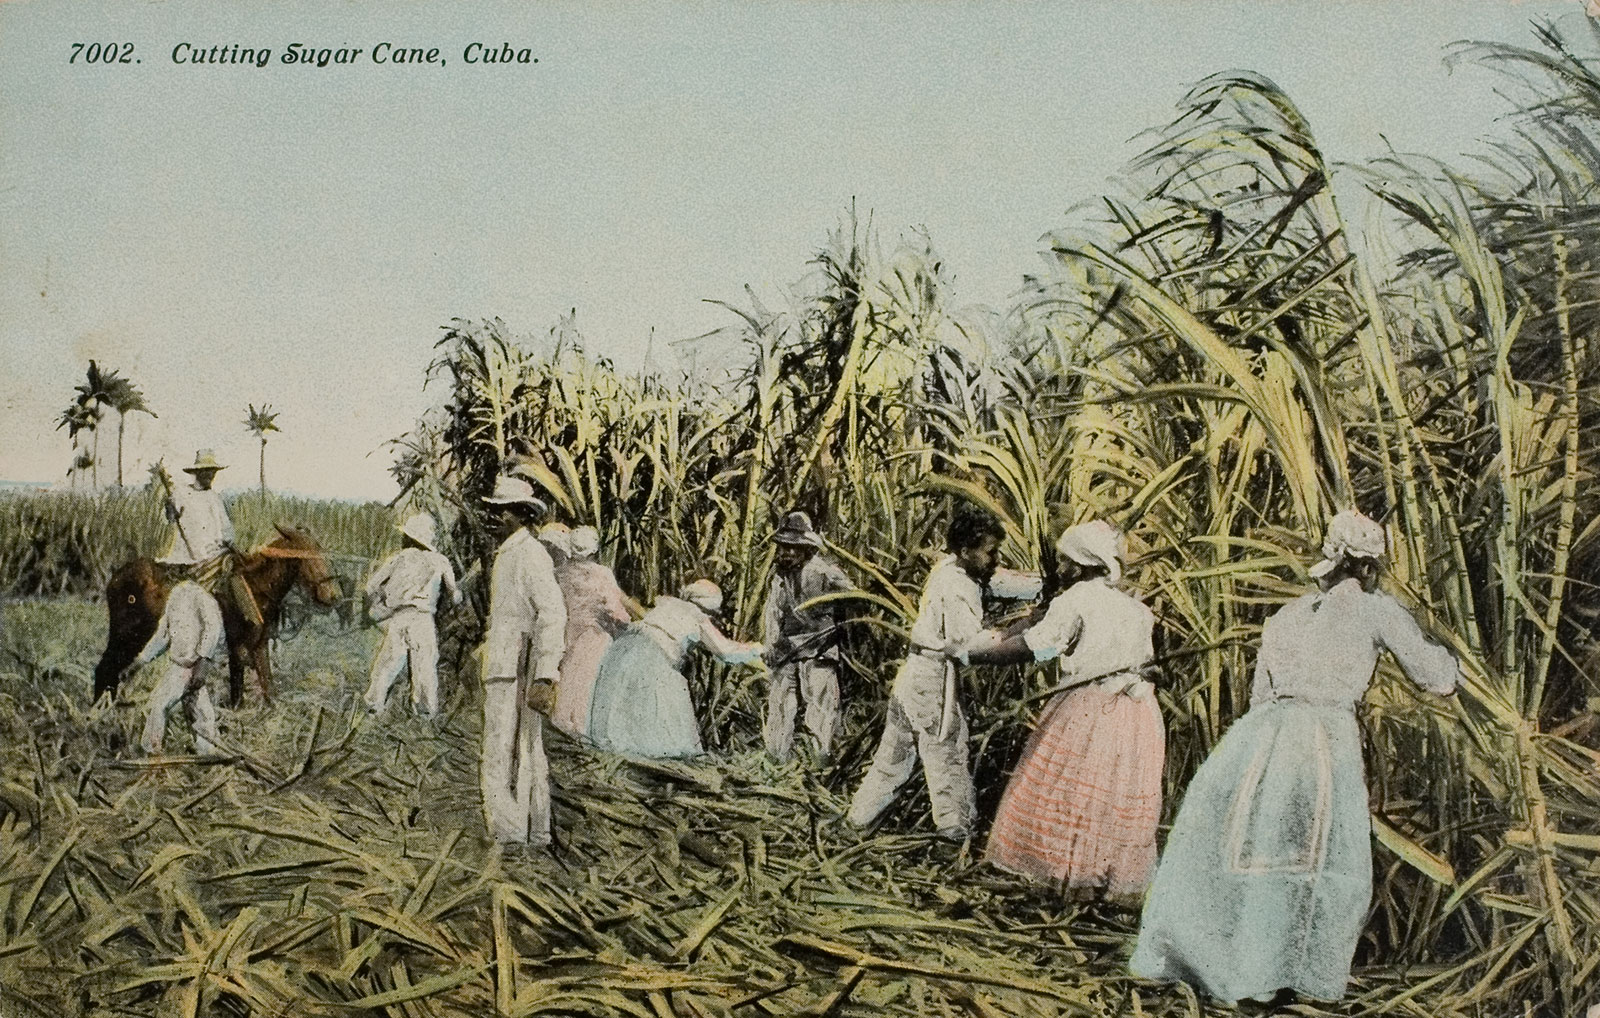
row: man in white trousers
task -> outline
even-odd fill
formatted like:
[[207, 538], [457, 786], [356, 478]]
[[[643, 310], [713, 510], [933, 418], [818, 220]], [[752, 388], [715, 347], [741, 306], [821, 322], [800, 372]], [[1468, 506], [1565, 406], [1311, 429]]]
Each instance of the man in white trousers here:
[[884, 732], [869, 769], [852, 800], [847, 819], [857, 827], [868, 827], [891, 805], [902, 786], [912, 777], [919, 755], [929, 789], [933, 819], [942, 837], [959, 843], [971, 835], [976, 813], [974, 782], [968, 768], [967, 724], [958, 700], [955, 668], [946, 648], [974, 637], [983, 629], [983, 591], [995, 572], [1003, 529], [995, 516], [974, 506], [963, 506], [956, 512], [947, 532], [947, 556], [934, 565], [926, 582], [916, 620], [911, 628], [911, 649], [895, 678], [886, 712]]
[[403, 547], [382, 563], [366, 584], [369, 613], [384, 629], [384, 637], [374, 661], [364, 699], [370, 711], [381, 712], [393, 683], [409, 663], [412, 709], [429, 718], [438, 712], [438, 644], [435, 617], [441, 586], [449, 596], [451, 605], [460, 604], [461, 596], [451, 562], [437, 550], [436, 524], [431, 514], [419, 513], [408, 517], [401, 528]]
[[220, 607], [212, 595], [187, 576], [170, 590], [156, 633], [123, 672], [123, 679], [166, 650], [170, 668], [151, 692], [141, 744], [146, 754], [162, 754], [167, 712], [182, 699], [194, 734], [197, 754], [208, 755], [215, 752], [218, 735], [216, 711], [206, 686], [208, 667], [225, 663], [227, 651]]
[[546, 508], [523, 478], [501, 475], [485, 502], [499, 511], [498, 523], [505, 538], [496, 553], [491, 574], [488, 625], [483, 648], [484, 716], [481, 771], [484, 811], [490, 835], [501, 844], [549, 845], [551, 837], [551, 812], [548, 770], [542, 744], [542, 715], [552, 710], [564, 643], [565, 609], [550, 553], [532, 532]]

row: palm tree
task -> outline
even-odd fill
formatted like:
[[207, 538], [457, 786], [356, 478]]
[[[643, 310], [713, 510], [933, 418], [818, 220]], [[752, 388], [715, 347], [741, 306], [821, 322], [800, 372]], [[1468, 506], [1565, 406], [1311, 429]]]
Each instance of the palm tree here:
[[113, 371], [107, 375], [105, 379], [108, 402], [119, 415], [117, 437], [117, 483], [119, 487], [123, 484], [123, 454], [125, 425], [127, 414], [134, 412], [145, 412], [153, 418], [158, 416], [147, 405], [142, 393], [132, 382]]
[[266, 492], [264, 467], [267, 442], [267, 431], [281, 431], [274, 422], [278, 414], [271, 411], [270, 404], [264, 404], [259, 410], [252, 403], [248, 407], [247, 417], [243, 422], [246, 427], [260, 442], [260, 454], [259, 469], [260, 487], [262, 494]]
[[95, 360], [91, 359], [83, 382], [74, 388], [78, 395], [76, 403], [91, 410], [94, 423], [88, 427], [93, 435], [91, 454], [93, 485], [98, 488], [98, 423], [103, 415], [103, 408], [110, 402], [111, 388], [115, 383], [116, 372], [102, 373]]
[[57, 431], [66, 426], [73, 445], [73, 461], [68, 473], [74, 487], [83, 468], [91, 466], [93, 460], [79, 446], [78, 433], [85, 430], [93, 431], [96, 427], [99, 415], [94, 407], [79, 400], [75, 400], [59, 414], [56, 425]]

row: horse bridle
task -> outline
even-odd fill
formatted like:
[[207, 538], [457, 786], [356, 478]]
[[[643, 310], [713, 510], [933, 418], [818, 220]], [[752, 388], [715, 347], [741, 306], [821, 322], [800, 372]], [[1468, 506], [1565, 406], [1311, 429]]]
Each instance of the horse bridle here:
[[[326, 561], [323, 552], [319, 550], [279, 548], [268, 545], [255, 549], [253, 553], [268, 558]], [[337, 586], [338, 579], [331, 571], [315, 582], [316, 598], [330, 602], [337, 600], [332, 595], [324, 597], [324, 588], [330, 584]]]

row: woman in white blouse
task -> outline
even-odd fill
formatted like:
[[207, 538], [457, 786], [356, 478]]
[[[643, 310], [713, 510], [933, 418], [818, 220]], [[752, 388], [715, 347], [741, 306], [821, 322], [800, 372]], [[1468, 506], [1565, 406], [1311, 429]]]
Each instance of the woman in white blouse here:
[[589, 717], [589, 739], [599, 748], [620, 754], [651, 758], [696, 756], [704, 752], [686, 678], [680, 670], [688, 649], [698, 643], [724, 663], [741, 664], [759, 660], [763, 649], [760, 643], [742, 643], [720, 633], [710, 616], [722, 606], [722, 593], [713, 581], [702, 579], [684, 586], [677, 597], [662, 597], [641, 619], [627, 627], [608, 647], [599, 665]]
[[1382, 526], [1357, 512], [1345, 511], [1333, 518], [1323, 549], [1324, 560], [1310, 570], [1320, 587], [1284, 605], [1263, 627], [1248, 712], [1230, 727], [1190, 783], [1153, 881], [1130, 966], [1136, 976], [1183, 980], [1224, 1001], [1271, 998], [1282, 989], [1325, 1000], [1342, 998], [1371, 897], [1370, 819], [1357, 710], [1382, 651], [1391, 653], [1410, 680], [1429, 692], [1449, 696], [1455, 689], [1458, 666], [1448, 649], [1428, 641], [1407, 610], [1376, 586], [1386, 542]]
[[986, 847], [987, 862], [1044, 884], [1127, 900], [1142, 894], [1155, 863], [1164, 751], [1164, 727], [1152, 686], [1141, 673], [1151, 660], [1154, 617], [1149, 608], [1118, 586], [1122, 572], [1122, 534], [1107, 522], [1095, 520], [1066, 529], [1057, 543], [1063, 591], [1052, 600], [1043, 618], [1023, 633], [1008, 637], [986, 630], [958, 652], [972, 663], [1059, 660], [1062, 690], [1045, 706], [1003, 796]]

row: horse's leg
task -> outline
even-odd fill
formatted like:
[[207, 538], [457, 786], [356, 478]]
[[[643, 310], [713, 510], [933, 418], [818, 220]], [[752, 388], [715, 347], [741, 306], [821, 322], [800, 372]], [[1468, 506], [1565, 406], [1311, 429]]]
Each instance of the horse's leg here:
[[228, 658], [229, 680], [228, 707], [236, 708], [241, 704], [244, 690], [245, 654], [246, 650], [230, 638]]
[[269, 642], [266, 632], [261, 632], [252, 649], [255, 665], [256, 687], [263, 704], [270, 704], [271, 675], [269, 653]]

